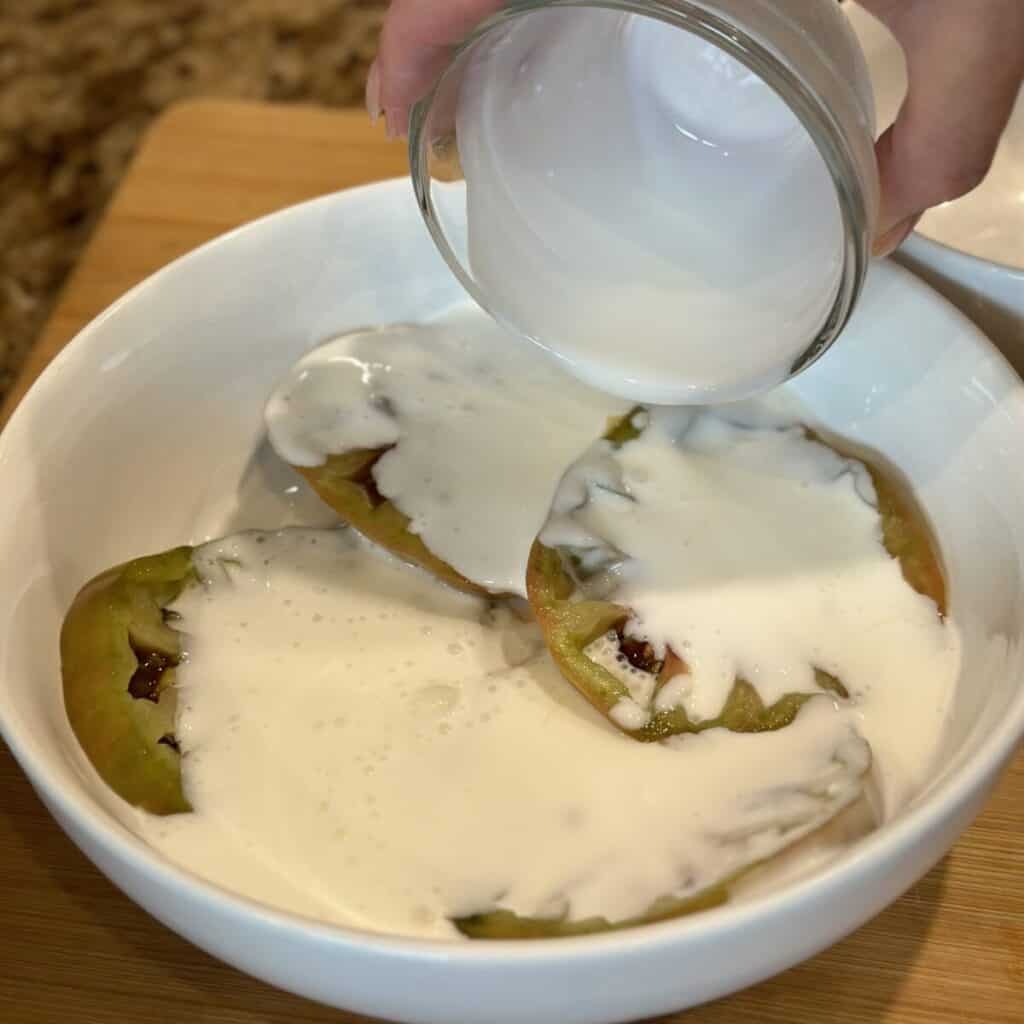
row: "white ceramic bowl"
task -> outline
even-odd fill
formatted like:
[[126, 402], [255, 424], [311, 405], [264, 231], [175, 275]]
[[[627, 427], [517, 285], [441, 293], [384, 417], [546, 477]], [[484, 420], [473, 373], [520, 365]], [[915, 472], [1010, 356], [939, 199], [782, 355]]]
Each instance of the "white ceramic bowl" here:
[[[969, 316], [1001, 350], [1018, 373], [1024, 375], [1024, 257], [1020, 269], [984, 260], [919, 234], [914, 234], [904, 244], [895, 258], [927, 282]], [[1024, 166], [1020, 180], [1024, 188]], [[1024, 234], [1022, 234], [1022, 256], [1024, 256]]]
[[35, 385], [0, 438], [0, 558], [6, 583], [0, 592], [0, 728], [35, 787], [64, 830], [119, 887], [169, 927], [227, 962], [288, 990], [372, 1015], [430, 1024], [593, 1024], [647, 1017], [711, 999], [771, 975], [822, 949], [873, 916], [931, 868], [975, 815], [1024, 732], [1024, 567], [1024, 388], [998, 353], [960, 314], [895, 265], [875, 267], [862, 307], [840, 343], [796, 384], [825, 426], [883, 450], [908, 474], [934, 520], [952, 575], [952, 607], [964, 632], [966, 663], [941, 772], [915, 804], [824, 872], [767, 898], [629, 932], [553, 942], [447, 944], [382, 937], [318, 924], [230, 895], [165, 862], [119, 823], [114, 799], [82, 765], [65, 719], [60, 693], [57, 641], [60, 618], [77, 588], [97, 570], [131, 556], [246, 525], [275, 526], [285, 513], [272, 461], [261, 451], [263, 399], [296, 356], [332, 332], [374, 322], [411, 320], [454, 299], [457, 289], [424, 231], [407, 182], [391, 182], [318, 200], [260, 221], [200, 249], [140, 285], [83, 331]]

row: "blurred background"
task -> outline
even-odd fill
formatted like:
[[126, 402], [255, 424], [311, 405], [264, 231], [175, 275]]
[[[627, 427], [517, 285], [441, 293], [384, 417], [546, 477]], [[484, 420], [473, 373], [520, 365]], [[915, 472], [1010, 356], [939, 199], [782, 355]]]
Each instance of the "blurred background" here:
[[170, 103], [200, 95], [338, 106], [361, 104], [366, 73], [375, 51], [386, 0], [0, 0], [0, 401], [11, 384], [26, 351], [43, 324], [68, 270], [72, 267], [148, 124]]

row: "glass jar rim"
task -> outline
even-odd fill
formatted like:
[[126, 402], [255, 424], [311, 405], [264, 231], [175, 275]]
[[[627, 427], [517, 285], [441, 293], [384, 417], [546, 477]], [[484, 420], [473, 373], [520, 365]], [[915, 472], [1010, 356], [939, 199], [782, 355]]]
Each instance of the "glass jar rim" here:
[[444, 70], [410, 112], [408, 147], [411, 179], [419, 208], [433, 241], [451, 271], [478, 305], [508, 327], [520, 332], [516, 325], [506, 323], [491, 307], [486, 295], [455, 253], [443, 229], [431, 192], [430, 151], [433, 141], [426, 135], [434, 102], [452, 69], [485, 37], [519, 19], [541, 10], [582, 8], [603, 9], [655, 19], [707, 41], [747, 68], [768, 85], [799, 120], [820, 154], [834, 186], [843, 229], [842, 272], [833, 305], [821, 329], [792, 364], [785, 379], [789, 379], [811, 366], [830, 348], [850, 320], [865, 283], [871, 256], [871, 208], [856, 156], [833, 110], [823, 97], [770, 48], [746, 30], [695, 0], [511, 0], [494, 14], [480, 23], [455, 47]]

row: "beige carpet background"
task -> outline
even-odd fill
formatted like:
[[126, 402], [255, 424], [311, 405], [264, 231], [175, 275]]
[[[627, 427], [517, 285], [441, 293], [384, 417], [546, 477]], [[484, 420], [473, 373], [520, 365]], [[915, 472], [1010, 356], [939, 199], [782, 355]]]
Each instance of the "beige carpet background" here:
[[361, 103], [366, 72], [374, 53], [386, 0], [0, 0], [0, 400], [4, 395], [147, 125], [159, 112], [179, 99], [203, 95], [342, 105]]

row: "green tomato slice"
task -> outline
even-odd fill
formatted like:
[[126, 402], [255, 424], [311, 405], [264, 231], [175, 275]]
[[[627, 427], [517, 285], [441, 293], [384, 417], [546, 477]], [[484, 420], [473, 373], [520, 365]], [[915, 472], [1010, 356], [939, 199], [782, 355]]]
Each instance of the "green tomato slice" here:
[[472, 582], [430, 551], [419, 536], [409, 530], [409, 518], [378, 492], [372, 475], [373, 467], [388, 449], [350, 451], [343, 454], [329, 456], [323, 464], [315, 467], [294, 467], [309, 483], [320, 498], [346, 522], [367, 538], [403, 560], [421, 568], [458, 590], [477, 596], [490, 596], [486, 589]]
[[[672, 736], [719, 728], [748, 733], [781, 729], [790, 724], [808, 700], [826, 692], [845, 700], [849, 695], [841, 680], [820, 668], [813, 669], [818, 692], [786, 694], [771, 705], [765, 705], [756, 689], [745, 679], [737, 679], [719, 715], [712, 719], [693, 721], [681, 707], [652, 712], [643, 727], [627, 728], [612, 715], [613, 708], [632, 697], [625, 683], [586, 654], [587, 647], [605, 634], [615, 634], [620, 650], [634, 666], [655, 676], [655, 691], [687, 667], [671, 649], [661, 662], [654, 658], [650, 644], [627, 636], [625, 628], [634, 616], [630, 608], [610, 600], [586, 599], [577, 580], [577, 565], [572, 552], [548, 547], [538, 539], [533, 545], [528, 563], [527, 590], [531, 608], [542, 630], [549, 650], [564, 677], [599, 711], [624, 732], [642, 742], [658, 741]], [[891, 556], [899, 562], [908, 585], [933, 601], [940, 616], [946, 613], [945, 580], [936, 545], [926, 519], [908, 488], [874, 462], [859, 456], [847, 456], [858, 457], [870, 475], [876, 491], [884, 545]], [[643, 430], [635, 409], [611, 425], [603, 438], [617, 449], [639, 437]], [[810, 441], [826, 443], [812, 431], [804, 431]], [[841, 445], [829, 445], [843, 456]]]
[[176, 708], [175, 669], [181, 658], [181, 639], [166, 609], [195, 577], [191, 547], [180, 547], [158, 555], [140, 558], [106, 571], [87, 584], [76, 597], [62, 625], [60, 647], [64, 702], [70, 725], [88, 759], [105, 782], [126, 801], [154, 814], [167, 815], [192, 810], [182, 790], [179, 747], [174, 733]]

